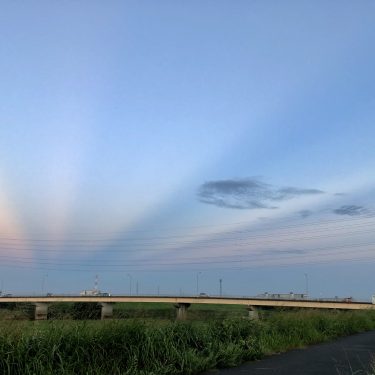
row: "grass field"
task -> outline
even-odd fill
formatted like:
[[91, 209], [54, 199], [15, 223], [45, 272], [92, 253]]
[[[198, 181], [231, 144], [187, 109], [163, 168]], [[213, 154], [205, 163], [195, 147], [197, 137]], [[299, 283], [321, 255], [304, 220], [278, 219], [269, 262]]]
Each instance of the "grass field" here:
[[[5, 375], [46, 374], [94, 374], [99, 375], [118, 374], [127, 375], [196, 374], [209, 368], [234, 366], [244, 361], [260, 358], [265, 355], [332, 339], [339, 336], [346, 335], [375, 328], [375, 313], [371, 311], [363, 312], [278, 311], [264, 314], [261, 321], [252, 321], [242, 318], [209, 319], [205, 321], [174, 322], [164, 319], [127, 319], [108, 321], [83, 321], [61, 320], [39, 322], [25, 321], [0, 321], [0, 373]], [[146, 308], [142, 310], [143, 306], [134, 307], [134, 311], [158, 310], [157, 306]], [[224, 309], [226, 313], [244, 311], [234, 308]], [[119, 310], [130, 311], [129, 306], [119, 306]], [[202, 306], [197, 306], [195, 311], [206, 311]], [[161, 309], [168, 310], [164, 305]]]

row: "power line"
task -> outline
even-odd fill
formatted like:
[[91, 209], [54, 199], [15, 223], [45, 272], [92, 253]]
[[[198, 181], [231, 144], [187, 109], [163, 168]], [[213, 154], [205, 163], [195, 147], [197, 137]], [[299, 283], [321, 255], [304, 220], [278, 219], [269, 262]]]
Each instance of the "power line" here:
[[[309, 264], [321, 264], [325, 265], [332, 264], [336, 264], [344, 262], [375, 262], [375, 259], [372, 255], [371, 257], [355, 258], [324, 260], [325, 261], [316, 260], [284, 264], [258, 264], [248, 265], [241, 267], [232, 267], [198, 268], [199, 270], [204, 271], [235, 270], [247, 270], [255, 268], [278, 268], [291, 267]], [[48, 271], [75, 272], [88, 272], [92, 273], [96, 269], [70, 268], [72, 269], [62, 268], [42, 267], [24, 266], [17, 264], [1, 264], [0, 267], [15, 268], [20, 268], [30, 270], [44, 270]], [[197, 270], [196, 266], [192, 268], [176, 269], [143, 269], [141, 268], [128, 270], [133, 272], [186, 272], [193, 270]], [[118, 270], [100, 269], [100, 272], [119, 273], [125, 273], [128, 269], [125, 266], [124, 269]], [[206, 267], [206, 264], [202, 265]]]
[[[90, 242], [98, 243], [112, 241], [144, 241], [151, 240], [149, 241], [179, 238], [201, 237], [205, 235], [213, 236], [217, 235], [222, 237], [223, 232], [214, 232], [212, 233], [189, 234], [181, 235], [155, 236], [148, 237], [118, 238], [108, 238], [70, 239], [29, 238], [13, 237], [0, 237], [0, 241], [46, 242], [66, 243], [77, 242], [79, 243]], [[361, 220], [375, 220], [374, 216], [362, 216], [360, 217], [345, 219], [334, 219], [322, 221], [298, 223], [299, 224], [278, 225], [278, 226], [269, 228], [265, 227], [258, 229], [254, 228], [250, 229], [240, 229], [224, 232], [227, 234], [233, 234], [255, 232], [262, 232], [262, 230], [274, 230], [300, 228], [307, 230], [304, 228], [311, 226], [325, 226], [332, 223], [349, 223], [351, 226], [356, 225], [371, 225], [375, 224], [375, 221], [367, 223], [352, 224], [353, 222]], [[323, 228], [319, 230], [329, 230], [329, 228]]]
[[[315, 251], [331, 250], [329, 254], [294, 254], [290, 256], [284, 255], [280, 258], [273, 256], [277, 251], [272, 250], [272, 259], [268, 249], [263, 250], [267, 254], [246, 254], [252, 246], [299, 242], [330, 238], [340, 236], [340, 240], [348, 236], [355, 236], [374, 233], [372, 221], [352, 219], [345, 220], [333, 220], [315, 223], [313, 228], [297, 225], [280, 226], [276, 228], [271, 228], [269, 233], [254, 233], [256, 230], [239, 230], [220, 234], [220, 238], [174, 242], [167, 242], [160, 244], [146, 243], [134, 244], [124, 242], [124, 238], [111, 241], [116, 243], [102, 245], [104, 240], [82, 240], [78, 243], [47, 239], [36, 239], [28, 246], [20, 246], [24, 239], [16, 238], [0, 239], [0, 250], [7, 251], [58, 253], [62, 252], [57, 247], [64, 248], [64, 253], [87, 254], [97, 254], [106, 248], [106, 252], [124, 254], [145, 251], [175, 251], [177, 256], [182, 251], [201, 251], [205, 249], [222, 249], [231, 245], [231, 251], [246, 253], [238, 255], [178, 258], [178, 262], [162, 262], [158, 260], [145, 259], [125, 263], [108, 264], [104, 263], [95, 264], [91, 261], [84, 263], [74, 263], [66, 258], [55, 263], [49, 259], [21, 257], [0, 256], [5, 267], [18, 267], [23, 264], [28, 264], [30, 269], [63, 270], [72, 271], [78, 270], [92, 273], [93, 268], [109, 272], [123, 272], [117, 268], [127, 269], [137, 267], [148, 266], [147, 271], [160, 271], [149, 267], [164, 267], [162, 271], [174, 271], [165, 267], [185, 268], [191, 266], [198, 267], [213, 266], [209, 269], [219, 269], [217, 265], [225, 264], [229, 265], [221, 269], [234, 269], [231, 265], [240, 263], [247, 267], [256, 262], [258, 266], [277, 266], [276, 262], [290, 262], [284, 266], [292, 266], [300, 264], [318, 263], [323, 258], [348, 254], [348, 251], [333, 251], [339, 249], [347, 248], [351, 249], [366, 246], [374, 246], [373, 242], [350, 244], [332, 247], [314, 248]], [[139, 239], [126, 239], [130, 241], [147, 241], [165, 239], [175, 239], [175, 236], [154, 237]], [[348, 260], [355, 261], [372, 260], [372, 258], [356, 258], [352, 257]], [[372, 252], [371, 248], [357, 251], [361, 253]], [[281, 232], [286, 229], [296, 229], [291, 233]], [[331, 259], [327, 263], [344, 260]], [[337, 225], [331, 228], [325, 227], [329, 224]], [[78, 269], [68, 268], [71, 266], [82, 267]], [[191, 236], [176, 236], [185, 239]], [[312, 230], [312, 235], [304, 236]], [[32, 266], [36, 263], [40, 265], [36, 268]], [[129, 249], [124, 249], [125, 246], [133, 246]], [[235, 234], [240, 234], [235, 237], [229, 237]], [[245, 256], [252, 256], [246, 260]], [[51, 266], [60, 267], [55, 269]], [[301, 263], [295, 263], [301, 260]]]
[[[375, 242], [364, 244], [352, 244], [345, 247], [350, 247], [349, 251], [333, 251], [333, 250], [345, 248], [344, 246], [320, 248], [319, 251], [326, 250], [330, 250], [330, 253], [320, 254], [315, 253], [301, 254], [288, 254], [281, 257], [277, 257], [267, 254], [268, 258], [262, 258], [261, 254], [246, 254], [239, 257], [242, 259], [228, 259], [222, 260], [223, 257], [195, 258], [185, 258], [183, 263], [180, 258], [178, 262], [162, 262], [147, 260], [140, 260], [139, 263], [131, 263], [127, 262], [122, 264], [118, 262], [115, 264], [108, 264], [102, 263], [98, 264], [80, 263], [70, 263], [67, 261], [50, 261], [50, 259], [36, 259], [28, 257], [16, 257], [0, 256], [0, 259], [11, 262], [16, 261], [19, 263], [32, 264], [39, 263], [39, 264], [59, 266], [65, 266], [94, 267], [98, 269], [113, 267], [138, 267], [143, 265], [156, 266], [174, 266], [199, 265], [204, 264], [203, 260], [209, 260], [209, 264], [217, 264], [224, 263], [228, 264], [235, 263], [243, 263], [261, 261], [265, 262], [270, 261], [272, 262], [303, 258], [318, 258], [332, 256], [351, 254], [351, 250], [354, 248], [366, 246], [375, 246]], [[374, 252], [375, 256], [375, 251], [371, 249], [366, 249], [364, 250], [359, 250], [356, 252]], [[240, 256], [230, 256], [231, 258], [235, 258]], [[252, 256], [249, 259], [245, 258], [247, 256]]]
[[[271, 218], [269, 222], [243, 221], [229, 223], [215, 224], [190, 225], [186, 226], [176, 226], [162, 227], [154, 229], [140, 230], [112, 231], [101, 232], [101, 233], [97, 231], [93, 232], [71, 232], [67, 234], [72, 235], [90, 235], [88, 236], [97, 235], [112, 235], [128, 233], [147, 233], [154, 232], [164, 230], [170, 230], [198, 228], [223, 227], [227, 226], [252, 225], [260, 225], [264, 227], [268, 225], [275, 225], [274, 220], [280, 220]], [[323, 223], [354, 221], [357, 220], [370, 219], [374, 218], [375, 210], [368, 210], [367, 214], [363, 214], [355, 216], [343, 217], [336, 219], [321, 219], [309, 222], [310, 218], [298, 219], [303, 221], [302, 226], [306, 224], [313, 225], [319, 225]], [[280, 227], [298, 226], [302, 224], [290, 224], [279, 226]], [[0, 236], [9, 234], [9, 232], [0, 232]], [[47, 232], [33, 232], [39, 234], [47, 234]], [[296, 220], [296, 218], [289, 218], [289, 219]]]
[[[89, 243], [116, 242], [139, 241], [151, 241], [167, 239], [181, 238], [183, 239], [193, 237], [201, 237], [205, 234], [201, 234], [197, 235], [190, 235], [168, 236], [145, 237], [141, 238], [122, 238], [100, 239], [47, 239], [43, 238], [35, 239], [36, 238], [26, 239], [18, 237], [0, 237], [0, 242], [28, 242], [35, 243], [33, 242], [61, 243], [65, 245], [77, 242], [78, 244], [83, 243]], [[208, 233], [207, 235], [214, 236], [219, 235], [221, 237], [216, 240], [222, 240], [226, 236], [234, 234], [248, 234], [246, 238], [253, 237], [268, 237], [270, 231], [277, 232], [287, 227], [278, 227], [269, 229], [269, 233], [261, 233], [264, 231], [256, 231], [255, 229], [239, 230], [221, 233]], [[324, 228], [314, 228], [313, 231], [326, 231], [346, 229], [348, 227], [352, 228], [361, 227], [365, 227], [375, 225], [375, 221], [367, 222], [355, 223], [349, 222], [347, 226], [329, 227], [325, 226], [330, 223], [319, 223]], [[300, 228], [303, 230], [295, 231], [292, 233], [301, 233], [310, 232], [310, 228], [305, 226], [298, 225], [289, 227], [291, 228]], [[282, 232], [277, 235], [290, 235], [290, 232]], [[216, 238], [208, 239], [209, 240], [213, 240]]]
[[[116, 248], [120, 248], [119, 252], [162, 251], [173, 250], [177, 247], [181, 248], [185, 250], [189, 249], [189, 245], [194, 246], [194, 250], [198, 250], [202, 248], [208, 248], [222, 246], [229, 246], [228, 242], [233, 242], [235, 246], [243, 247], [246, 246], [256, 246], [268, 244], [301, 241], [306, 241], [336, 237], [339, 234], [341, 238], [349, 236], [355, 236], [374, 233], [374, 228], [369, 229], [358, 227], [356, 231], [352, 231], [343, 233], [320, 233], [319, 230], [315, 230], [316, 235], [298, 237], [299, 232], [290, 234], [291, 237], [284, 238], [285, 236], [279, 238], [274, 235], [275, 238], [269, 239], [270, 235], [267, 236], [265, 241], [263, 236], [254, 236], [222, 238], [200, 241], [172, 242], [155, 245], [151, 243], [137, 244], [129, 249], [124, 249], [125, 246], [131, 246], [131, 244], [124, 244], [118, 243], [101, 246], [97, 245], [94, 247], [89, 244], [84, 245], [68, 244], [59, 244], [60, 248], [65, 252], [91, 252], [103, 250], [114, 252]], [[54, 244], [48, 245], [48, 249], [42, 248], [41, 245], [33, 244], [20, 247], [19, 244], [0, 244], [0, 250], [36, 251], [45, 252], [60, 252], [61, 250], [54, 248], [58, 245]], [[89, 245], [91, 250], [85, 250]], [[245, 242], [249, 240], [254, 240], [251, 242]]]
[[[285, 254], [293, 257], [300, 256], [308, 255], [307, 250], [303, 250], [296, 248], [298, 249], [282, 249], [278, 250], [270, 249], [265, 249], [261, 251], [255, 252], [250, 253], [244, 252], [228, 255], [218, 255], [194, 257], [179, 257], [178, 260], [194, 260], [198, 259], [202, 261], [202, 260], [206, 260], [225, 259], [229, 258], [249, 256], [254, 257], [261, 257], [279, 255]], [[314, 255], [318, 251], [328, 251], [336, 249], [348, 248], [352, 249], [353, 248], [367, 246], [375, 246], [375, 241], [370, 241], [372, 242], [356, 243], [340, 245], [331, 246], [315, 247], [313, 249], [309, 249], [309, 251], [314, 251]], [[27, 260], [33, 260], [34, 262], [41, 261], [50, 261], [50, 258], [45, 258], [17, 256], [0, 255], [0, 259]], [[68, 262], [75, 261], [70, 259], [65, 258], [59, 260], [59, 264], [63, 265], [63, 262]], [[94, 260], [88, 260], [85, 262], [99, 262], [99, 265], [103, 264], [103, 260], [96, 259]], [[154, 261], [149, 259], [141, 259], [142, 263]], [[286, 257], [283, 255], [283, 259]], [[172, 255], [168, 255], [169, 257]]]

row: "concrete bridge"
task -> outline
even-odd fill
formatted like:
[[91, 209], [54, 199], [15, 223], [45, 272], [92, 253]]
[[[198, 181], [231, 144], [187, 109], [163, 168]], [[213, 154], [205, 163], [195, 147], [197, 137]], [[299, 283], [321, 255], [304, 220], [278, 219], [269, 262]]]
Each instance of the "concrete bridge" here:
[[191, 304], [242, 305], [248, 309], [250, 318], [257, 319], [257, 307], [264, 307], [308, 308], [321, 309], [361, 310], [375, 309], [375, 304], [368, 302], [333, 301], [310, 299], [274, 299], [262, 298], [240, 297], [224, 297], [192, 296], [128, 296], [124, 295], [108, 296], [77, 296], [55, 295], [51, 296], [9, 296], [0, 298], [0, 302], [25, 303], [31, 303], [35, 305], [35, 320], [47, 320], [48, 308], [49, 303], [74, 302], [94, 302], [101, 305], [101, 319], [110, 319], [113, 315], [113, 303], [165, 303], [174, 304], [177, 310], [177, 319], [182, 320], [186, 319], [188, 309]]

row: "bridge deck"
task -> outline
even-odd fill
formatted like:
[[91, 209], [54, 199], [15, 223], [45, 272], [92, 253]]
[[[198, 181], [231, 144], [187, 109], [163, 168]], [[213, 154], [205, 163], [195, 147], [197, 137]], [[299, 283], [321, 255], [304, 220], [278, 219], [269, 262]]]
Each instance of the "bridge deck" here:
[[334, 309], [357, 310], [374, 309], [375, 305], [368, 302], [325, 301], [313, 300], [276, 299], [228, 297], [202, 297], [154, 296], [59, 296], [23, 296], [1, 297], [0, 302], [35, 303], [72, 302], [104, 302], [108, 303], [125, 302], [130, 303], [134, 302], [153, 303], [166, 303], [179, 304], [183, 303], [192, 304], [210, 304], [233, 305], [255, 306], [284, 307], [313, 308]]

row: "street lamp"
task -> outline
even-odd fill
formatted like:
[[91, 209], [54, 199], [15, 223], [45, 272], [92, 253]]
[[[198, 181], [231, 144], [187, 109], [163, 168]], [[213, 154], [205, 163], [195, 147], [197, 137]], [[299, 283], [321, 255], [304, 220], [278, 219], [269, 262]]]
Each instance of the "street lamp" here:
[[201, 273], [203, 272], [197, 272], [196, 277], [196, 292], [198, 296], [199, 294], [199, 275], [203, 274]]
[[306, 286], [305, 290], [306, 292], [306, 299], [308, 296], [309, 291], [308, 278], [308, 274], [306, 273], [304, 273]]
[[131, 297], [132, 293], [132, 276], [129, 274], [126, 275], [129, 277], [129, 294]]

